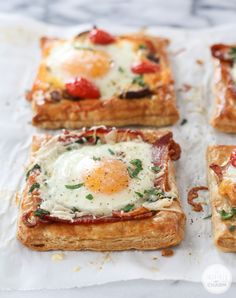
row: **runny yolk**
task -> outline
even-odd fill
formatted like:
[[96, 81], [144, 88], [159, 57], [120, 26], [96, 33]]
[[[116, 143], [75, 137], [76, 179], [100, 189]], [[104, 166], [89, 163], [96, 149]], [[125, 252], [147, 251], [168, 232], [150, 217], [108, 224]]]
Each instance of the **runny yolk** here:
[[106, 194], [108, 195], [119, 192], [128, 187], [129, 183], [129, 177], [126, 165], [122, 161], [118, 160], [105, 160], [100, 162], [99, 166], [95, 168], [86, 175], [85, 182], [85, 186], [91, 190], [91, 191]]
[[62, 69], [66, 72], [72, 77], [83, 76], [91, 77], [94, 78], [103, 76], [109, 71], [110, 67], [110, 59], [107, 53], [106, 53], [102, 51], [85, 50], [81, 49], [77, 50], [75, 49], [70, 55], [66, 57], [66, 58], [62, 63]]

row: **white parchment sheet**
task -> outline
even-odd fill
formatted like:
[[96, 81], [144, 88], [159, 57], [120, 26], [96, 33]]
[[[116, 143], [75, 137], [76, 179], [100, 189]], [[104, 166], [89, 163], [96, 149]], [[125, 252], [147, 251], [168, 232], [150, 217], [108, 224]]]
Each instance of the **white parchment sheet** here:
[[[176, 164], [178, 183], [183, 204], [187, 217], [186, 236], [181, 245], [174, 249], [174, 257], [162, 257], [160, 251], [146, 252], [131, 251], [127, 252], [100, 253], [92, 252], [64, 252], [60, 261], [52, 261], [57, 257], [54, 252], [34, 252], [21, 245], [15, 238], [18, 207], [13, 196], [19, 190], [24, 177], [24, 171], [32, 135], [45, 133], [31, 126], [31, 108], [24, 98], [25, 91], [30, 88], [35, 75], [40, 57], [38, 38], [43, 35], [56, 36], [72, 36], [83, 30], [91, 27], [87, 25], [70, 28], [53, 27], [24, 18], [15, 16], [0, 15], [0, 178], [0, 289], [52, 289], [78, 287], [99, 284], [115, 281], [143, 278], [157, 280], [184, 280], [200, 282], [203, 270], [210, 264], [221, 263], [228, 267], [236, 282], [236, 255], [222, 253], [216, 250], [212, 242], [211, 231], [211, 221], [202, 218], [210, 213], [210, 208], [207, 204], [203, 213], [194, 213], [186, 203], [187, 190], [196, 185], [206, 185], [205, 176], [205, 151], [208, 144], [220, 143], [225, 144], [236, 144], [236, 137], [215, 132], [208, 124], [209, 115], [212, 98], [210, 86], [212, 75], [212, 65], [208, 46], [215, 42], [236, 42], [235, 25], [195, 31], [163, 28], [149, 28], [150, 33], [168, 37], [172, 40], [169, 50], [176, 81], [176, 87], [181, 117], [188, 120], [186, 124], [182, 126], [178, 124], [173, 127], [175, 138], [182, 146], [182, 157]], [[136, 31], [140, 28], [120, 28], [116, 26], [109, 26], [109, 31], [114, 32]], [[184, 84], [188, 84], [193, 87], [187, 92], [180, 91]], [[199, 58], [204, 63], [196, 63]], [[209, 202], [206, 194], [205, 201]]]

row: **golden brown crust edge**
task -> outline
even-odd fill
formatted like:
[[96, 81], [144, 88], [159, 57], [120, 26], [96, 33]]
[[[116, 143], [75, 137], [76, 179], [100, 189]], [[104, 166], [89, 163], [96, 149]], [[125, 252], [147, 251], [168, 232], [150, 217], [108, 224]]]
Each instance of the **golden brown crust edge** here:
[[[151, 218], [146, 219], [121, 222], [83, 225], [70, 225], [62, 223], [41, 224], [33, 228], [29, 228], [23, 223], [21, 214], [24, 212], [23, 204], [21, 204], [18, 222], [17, 237], [22, 244], [34, 250], [42, 251], [55, 250], [89, 250], [102, 251], [125, 250], [133, 249], [142, 250], [153, 250], [167, 247], [174, 246], [180, 243], [184, 236], [185, 216], [181, 208], [179, 198], [174, 204], [176, 211], [161, 211]], [[169, 182], [172, 189], [176, 189], [173, 164], [170, 160], [169, 169]], [[42, 139], [34, 138], [32, 146], [33, 150], [37, 150]], [[151, 139], [156, 134], [152, 131], [147, 131], [147, 137]], [[26, 200], [26, 196], [23, 196], [22, 201]]]
[[230, 154], [232, 150], [235, 146], [214, 145], [216, 146], [209, 146], [207, 152], [207, 164], [208, 182], [210, 195], [210, 199], [212, 211], [212, 223], [214, 242], [218, 249], [224, 252], [236, 252], [236, 231], [232, 232], [229, 231], [228, 226], [233, 222], [230, 220], [222, 221], [217, 211], [217, 207], [222, 206], [223, 202], [224, 202], [225, 198], [219, 194], [217, 182], [214, 172], [209, 168], [209, 164], [215, 163], [220, 165], [225, 161]]
[[236, 133], [236, 109], [234, 106], [233, 101], [236, 100], [232, 98], [232, 92], [230, 86], [232, 84], [232, 80], [230, 72], [230, 67], [229, 63], [223, 62], [216, 58], [213, 58], [214, 66], [214, 78], [213, 93], [215, 98], [213, 106], [213, 110], [211, 120], [210, 122], [213, 127], [220, 131], [228, 133]]

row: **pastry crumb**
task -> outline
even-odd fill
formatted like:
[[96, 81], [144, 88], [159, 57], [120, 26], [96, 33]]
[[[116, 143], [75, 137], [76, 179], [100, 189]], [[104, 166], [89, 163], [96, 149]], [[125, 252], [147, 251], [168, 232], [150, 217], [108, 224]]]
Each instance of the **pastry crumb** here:
[[56, 253], [51, 256], [51, 260], [57, 262], [58, 261], [62, 261], [63, 260], [65, 256], [64, 253]]
[[186, 84], [183, 84], [181, 88], [178, 89], [178, 91], [185, 92], [187, 92], [191, 90], [192, 88], [192, 86], [191, 85], [184, 83]]
[[72, 271], [76, 272], [80, 272], [81, 268], [82, 267], [78, 266], [72, 269], [74, 270]]
[[198, 65], [204, 65], [204, 61], [200, 59], [197, 59], [196, 62]]
[[163, 249], [162, 252], [162, 256], [164, 257], [168, 256], [166, 257], [173, 256], [174, 255], [174, 251], [171, 249]]

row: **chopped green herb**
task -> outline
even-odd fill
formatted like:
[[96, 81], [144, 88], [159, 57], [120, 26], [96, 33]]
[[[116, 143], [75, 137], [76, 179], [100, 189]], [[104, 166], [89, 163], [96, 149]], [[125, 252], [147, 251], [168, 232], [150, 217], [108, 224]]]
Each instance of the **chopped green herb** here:
[[212, 214], [210, 214], [204, 217], [202, 218], [204, 219], [208, 219], [212, 217]]
[[228, 228], [228, 229], [230, 232], [234, 232], [236, 230], [236, 226], [234, 225], [230, 225]]
[[72, 210], [75, 214], [75, 212], [79, 212], [79, 209], [75, 207], [72, 207], [71, 211]]
[[83, 138], [79, 138], [79, 139], [75, 141], [75, 143], [80, 144], [84, 144], [87, 140], [88, 139], [81, 137]]
[[124, 211], [124, 212], [128, 212], [132, 210], [134, 208], [134, 204], [130, 204], [126, 205], [124, 208], [120, 209]]
[[41, 168], [39, 164], [35, 164], [26, 174], [26, 181], [28, 179], [30, 175], [33, 171], [37, 170], [41, 171]]
[[185, 125], [188, 121], [188, 120], [184, 118], [184, 120], [183, 118], [180, 124], [181, 126]]
[[231, 59], [232, 59], [235, 64], [236, 60], [236, 47], [232, 47], [229, 52], [229, 55]]
[[108, 149], [108, 150], [111, 155], [115, 155], [115, 152], [109, 148]]
[[85, 183], [82, 183], [78, 184], [70, 185], [66, 185], [64, 186], [68, 189], [72, 189], [70, 190], [81, 188], [84, 184]]
[[93, 195], [92, 194], [88, 194], [87, 196], [86, 194], [86, 199], [91, 200], [93, 200]]
[[132, 84], [137, 84], [142, 87], [145, 87], [146, 85], [144, 81], [143, 76], [139, 75], [141, 76], [134, 77], [132, 81]]
[[67, 147], [66, 150], [69, 151], [73, 150], [73, 148], [71, 147]]
[[101, 159], [102, 158], [98, 157], [93, 156], [93, 160], [96, 161], [100, 161]]
[[124, 69], [120, 66], [119, 65], [118, 70], [119, 72], [124, 73]]
[[152, 202], [156, 201], [160, 199], [167, 198], [169, 198], [169, 196], [166, 196], [164, 192], [159, 188], [157, 188], [153, 187], [153, 188], [148, 189], [144, 191], [145, 198], [149, 201]]
[[34, 211], [34, 215], [41, 218], [42, 217], [45, 215], [49, 215], [51, 213], [49, 211], [39, 208]]
[[144, 44], [140, 44], [139, 47], [139, 49], [147, 49], [147, 46]]
[[93, 51], [95, 50], [89, 47], [85, 47], [79, 46], [75, 44], [74, 43], [74, 48], [78, 50], [84, 50]]
[[40, 188], [40, 184], [36, 182], [37, 183], [32, 184], [29, 190], [29, 193], [32, 193], [35, 189], [39, 189]]
[[143, 198], [143, 194], [139, 192], [135, 192], [135, 194], [139, 196], [141, 198]]
[[154, 166], [150, 169], [154, 172], [160, 172], [161, 168], [162, 167], [156, 166]]
[[139, 159], [135, 159], [133, 160], [132, 161], [131, 159], [130, 164], [134, 166], [135, 167], [128, 167], [128, 172], [131, 178], [136, 178], [140, 172], [141, 171], [143, 170], [142, 163], [143, 162]]
[[221, 217], [222, 221], [223, 220], [231, 219], [235, 214], [236, 216], [236, 208], [232, 208], [230, 212], [226, 212], [225, 210], [220, 210], [219, 213]]

